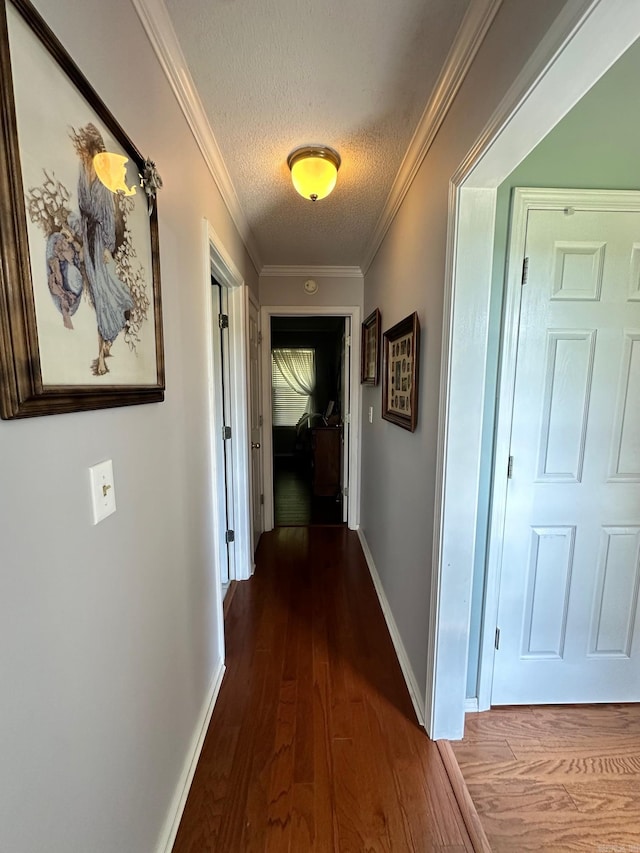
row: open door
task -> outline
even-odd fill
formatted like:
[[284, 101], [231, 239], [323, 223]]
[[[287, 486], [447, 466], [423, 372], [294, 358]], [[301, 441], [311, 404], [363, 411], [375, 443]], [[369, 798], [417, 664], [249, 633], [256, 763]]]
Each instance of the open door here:
[[517, 352], [505, 370], [503, 395], [513, 392], [510, 430], [511, 438], [503, 528], [501, 576], [492, 704], [635, 702], [640, 700], [640, 350], [639, 248], [640, 194], [627, 192], [516, 189], [509, 289], [520, 297], [509, 320], [512, 329], [519, 319]]
[[216, 453], [221, 463], [220, 467], [224, 472], [224, 484], [219, 484], [220, 508], [219, 528], [223, 533], [219, 541], [221, 576], [221, 582], [224, 588], [235, 575], [234, 559], [233, 488], [232, 427], [230, 420], [231, 407], [229, 397], [230, 382], [229, 373], [229, 358], [227, 292], [212, 276], [212, 310], [214, 325], [214, 344], [213, 348], [214, 364], [214, 404], [217, 410], [222, 412], [223, 427], [220, 436], [216, 437]]
[[250, 297], [248, 313], [249, 333], [249, 391], [251, 458], [251, 492], [252, 520], [252, 553], [255, 554], [259, 539], [264, 528], [264, 504], [262, 458], [262, 424], [260, 379], [261, 375], [261, 356], [260, 352], [261, 336], [259, 325], [259, 309], [256, 302]]

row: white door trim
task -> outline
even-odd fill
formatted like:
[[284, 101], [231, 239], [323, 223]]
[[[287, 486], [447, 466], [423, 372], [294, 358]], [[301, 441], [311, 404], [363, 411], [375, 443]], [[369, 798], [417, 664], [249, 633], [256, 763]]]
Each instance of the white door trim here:
[[[433, 555], [434, 570], [431, 596], [426, 703], [427, 730], [432, 738], [460, 738], [463, 734], [467, 671], [471, 594], [475, 548], [488, 335], [489, 302], [491, 293], [492, 258], [488, 249], [494, 242], [496, 188], [551, 129], [640, 35], [640, 4], [635, 0], [570, 0], [516, 80], [451, 181], [444, 307], [438, 466]], [[487, 674], [480, 669], [479, 709], [488, 708]], [[484, 627], [485, 638], [492, 633], [488, 609]], [[460, 507], [459, 494], [464, 494], [466, 507]]]
[[[208, 373], [211, 455], [211, 483], [213, 502], [213, 531], [216, 554], [225, 532], [221, 527], [221, 507], [216, 485], [223, 476], [216, 461], [223, 420], [214, 405], [213, 386], [213, 345], [211, 330], [216, 320], [213, 316], [210, 294], [212, 276], [228, 290], [230, 377], [229, 395], [231, 406], [230, 418], [234, 430], [232, 447], [233, 511], [235, 537], [234, 552], [235, 580], [244, 580], [251, 576], [253, 565], [251, 548], [249, 430], [248, 409], [247, 334], [247, 312], [248, 290], [241, 275], [209, 221], [204, 220], [205, 274], [207, 327], [209, 331], [208, 342]], [[220, 567], [217, 566], [217, 580], [220, 581]]]
[[261, 306], [262, 351], [263, 435], [264, 519], [265, 531], [273, 530], [274, 525], [272, 424], [271, 383], [271, 317], [320, 316], [351, 317], [351, 347], [350, 360], [351, 380], [350, 384], [351, 450], [349, 464], [348, 529], [356, 530], [359, 526], [360, 492], [361, 426], [360, 422], [361, 400], [360, 371], [360, 335], [352, 333], [354, 329], [360, 330], [361, 318], [361, 310], [359, 306], [325, 306], [321, 307], [301, 306]]

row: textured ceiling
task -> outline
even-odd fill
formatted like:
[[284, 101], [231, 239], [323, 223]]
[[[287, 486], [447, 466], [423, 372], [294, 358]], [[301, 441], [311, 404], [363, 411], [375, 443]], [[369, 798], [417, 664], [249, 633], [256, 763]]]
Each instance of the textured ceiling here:
[[[255, 239], [261, 260], [266, 265], [311, 265], [360, 266], [403, 159], [470, 0], [248, 0], [165, 0], [172, 23], [243, 211]], [[340, 152], [342, 162], [335, 191], [327, 198], [314, 204], [298, 196], [292, 186], [286, 159], [292, 148], [311, 143], [327, 144]]]

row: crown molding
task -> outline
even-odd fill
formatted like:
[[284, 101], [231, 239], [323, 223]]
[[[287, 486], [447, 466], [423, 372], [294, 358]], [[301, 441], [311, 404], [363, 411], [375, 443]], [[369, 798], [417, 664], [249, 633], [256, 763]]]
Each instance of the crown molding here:
[[260, 277], [312, 277], [319, 278], [323, 277], [350, 278], [363, 278], [363, 273], [360, 267], [356, 266], [288, 266], [264, 265], [260, 272]]
[[396, 177], [394, 183], [367, 247], [361, 267], [366, 274], [401, 204], [437, 134], [457, 94], [495, 16], [502, 4], [502, 0], [472, 0], [461, 24], [429, 101], [422, 115]]
[[256, 241], [242, 209], [201, 100], [198, 94], [167, 10], [163, 0], [131, 0], [188, 124], [231, 217], [244, 243], [257, 272], [261, 269], [262, 265]]

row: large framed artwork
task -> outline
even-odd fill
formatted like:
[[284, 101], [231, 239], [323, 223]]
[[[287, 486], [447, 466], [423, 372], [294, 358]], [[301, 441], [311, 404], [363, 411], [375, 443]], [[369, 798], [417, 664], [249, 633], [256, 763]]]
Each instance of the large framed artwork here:
[[418, 383], [418, 373], [420, 338], [420, 329], [417, 313], [414, 312], [384, 333], [383, 397], [382, 406], [382, 418], [413, 432], [417, 423]]
[[152, 162], [144, 159], [44, 21], [27, 0], [0, 0], [0, 107], [3, 118], [0, 135], [0, 415], [5, 419], [161, 401], [165, 395], [157, 214], [154, 189], [162, 184]]
[[365, 320], [362, 324], [361, 357], [361, 384], [377, 385], [379, 380], [380, 347], [381, 327], [381, 312], [376, 308]]

